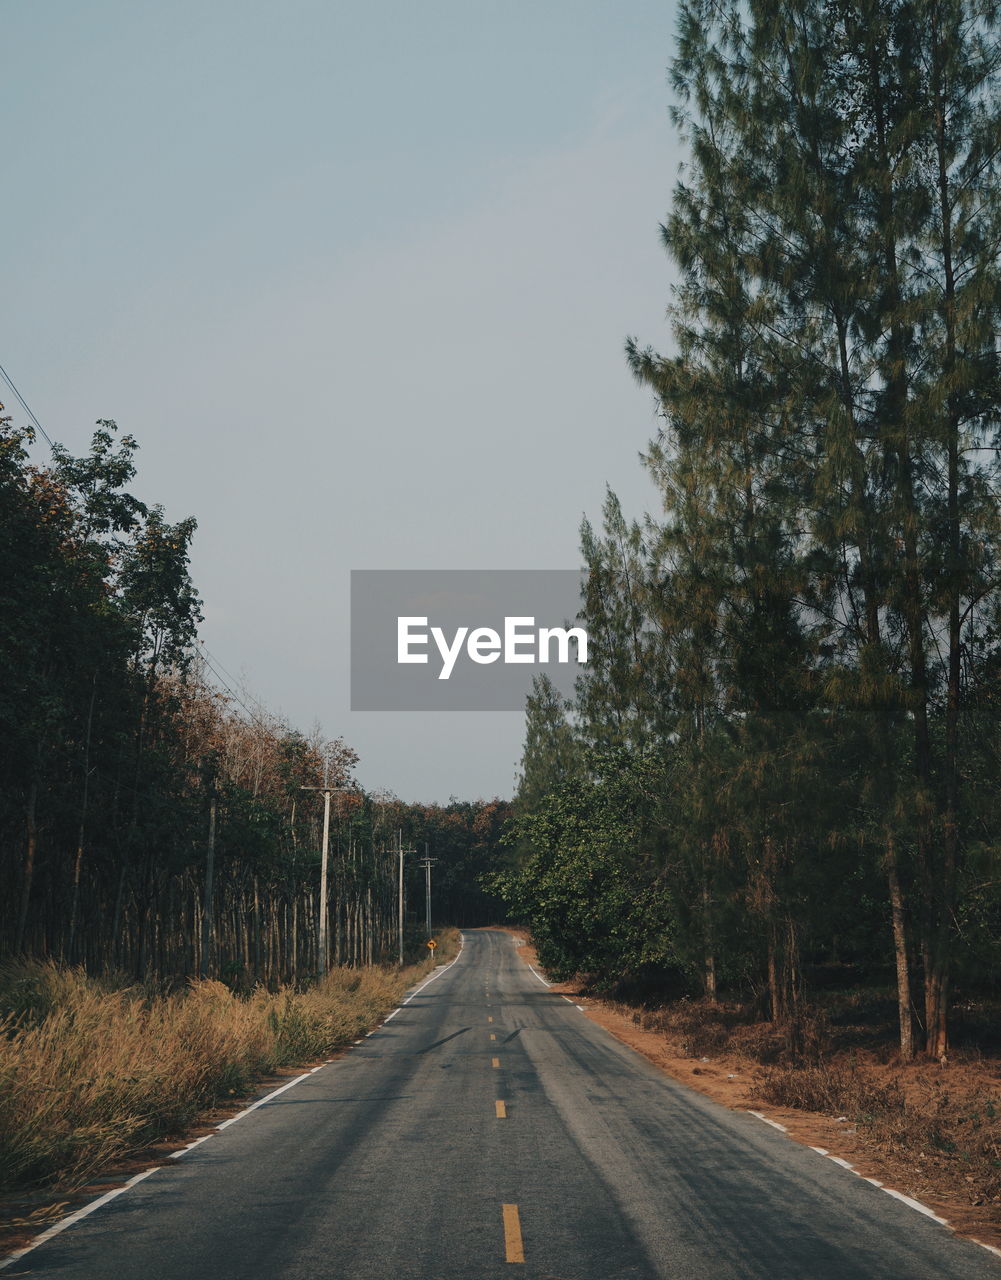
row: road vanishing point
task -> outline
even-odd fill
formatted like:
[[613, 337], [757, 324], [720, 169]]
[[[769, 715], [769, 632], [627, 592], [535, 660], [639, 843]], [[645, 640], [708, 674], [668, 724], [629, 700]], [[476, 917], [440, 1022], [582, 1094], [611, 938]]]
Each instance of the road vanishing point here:
[[385, 1024], [346, 1053], [257, 1105], [40, 1245], [7, 1262], [5, 1275], [91, 1280], [511, 1280], [1001, 1280], [1001, 1260], [746, 1112], [730, 1111], [677, 1083], [598, 1027], [519, 959], [513, 938], [497, 930], [467, 931], [458, 961], [437, 971]]

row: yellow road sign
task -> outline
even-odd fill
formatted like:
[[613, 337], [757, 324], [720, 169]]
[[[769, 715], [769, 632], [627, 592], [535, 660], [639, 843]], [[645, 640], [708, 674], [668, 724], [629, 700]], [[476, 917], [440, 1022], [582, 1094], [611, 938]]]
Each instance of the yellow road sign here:
[[433, 951], [437, 946], [437, 940], [431, 939], [426, 944], [429, 949]]

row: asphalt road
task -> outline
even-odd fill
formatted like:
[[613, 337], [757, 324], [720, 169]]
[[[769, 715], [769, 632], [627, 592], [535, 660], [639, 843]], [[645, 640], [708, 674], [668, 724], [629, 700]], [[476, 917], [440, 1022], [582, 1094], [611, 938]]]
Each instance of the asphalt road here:
[[521, 962], [509, 934], [471, 930], [458, 961], [436, 977], [380, 1029], [342, 1057], [235, 1122], [12, 1264], [3, 1274], [85, 1280], [445, 1280], [520, 1276], [545, 1280], [1001, 1280], [1001, 1261], [746, 1113], [728, 1111], [666, 1078], [549, 989]]

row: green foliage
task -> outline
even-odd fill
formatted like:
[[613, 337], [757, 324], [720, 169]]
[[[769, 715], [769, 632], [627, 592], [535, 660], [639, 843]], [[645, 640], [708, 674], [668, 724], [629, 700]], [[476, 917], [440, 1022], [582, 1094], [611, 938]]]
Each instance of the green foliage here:
[[[691, 154], [661, 234], [681, 274], [671, 308], [675, 349], [667, 356], [627, 343], [631, 371], [656, 393], [663, 426], [643, 458], [664, 504], [661, 516], [630, 524], [609, 494], [600, 535], [585, 521], [581, 546], [590, 574], [582, 612], [596, 656], [567, 720], [583, 749], [620, 748], [631, 762], [650, 764], [654, 838], [639, 859], [622, 856], [613, 800], [592, 780], [532, 798], [537, 820], [518, 829], [531, 848], [512, 893], [560, 965], [619, 975], [630, 946], [607, 947], [618, 910], [638, 956], [647, 930], [714, 995], [718, 980], [743, 981], [781, 1022], [801, 1003], [804, 959], [848, 951], [870, 963], [897, 961], [903, 1050], [910, 1034], [911, 984], [922, 983], [927, 1052], [942, 1057], [950, 976], [981, 983], [997, 968], [989, 938], [996, 912], [1000, 534], [998, 439], [1001, 405], [996, 336], [1001, 328], [1001, 86], [997, 8], [975, 0], [867, 0], [866, 4], [689, 1], [681, 6], [672, 78], [676, 122]], [[596, 871], [603, 888], [578, 920], [571, 894]], [[660, 912], [642, 924], [630, 910], [648, 890]], [[533, 746], [533, 774], [547, 774]]]
[[610, 980], [644, 967], [669, 967], [675, 959], [669, 927], [670, 898], [664, 887], [649, 881], [654, 796], [650, 786], [654, 773], [651, 763], [619, 751], [590, 759], [588, 775], [560, 785], [533, 810], [523, 812], [511, 822], [510, 837], [532, 851], [521, 865], [495, 876], [496, 888], [508, 903], [512, 916], [530, 923], [543, 965], [560, 978], [586, 968]]
[[525, 741], [516, 795], [516, 803], [520, 809], [531, 810], [548, 793], [582, 773], [579, 744], [568, 715], [571, 708], [561, 697], [545, 674], [533, 680], [533, 693], [527, 698]]

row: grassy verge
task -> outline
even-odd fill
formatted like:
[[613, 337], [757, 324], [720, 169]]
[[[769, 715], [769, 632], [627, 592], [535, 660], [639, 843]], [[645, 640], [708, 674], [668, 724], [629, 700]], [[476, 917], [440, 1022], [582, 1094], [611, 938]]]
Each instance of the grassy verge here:
[[[357, 1039], [395, 1007], [406, 990], [435, 966], [428, 958], [403, 970], [381, 967], [333, 970], [322, 982], [308, 988], [258, 989], [242, 997], [215, 980], [195, 981], [177, 995], [151, 995], [139, 987], [114, 987], [76, 970], [40, 963], [12, 964], [0, 970], [0, 1192], [43, 1186], [82, 1186], [102, 1168], [157, 1141], [179, 1135], [200, 1113], [245, 1093], [254, 1081], [279, 1069], [323, 1057]], [[449, 961], [458, 951], [458, 931], [445, 929], [438, 934], [437, 964]]]

